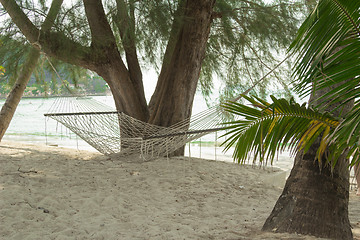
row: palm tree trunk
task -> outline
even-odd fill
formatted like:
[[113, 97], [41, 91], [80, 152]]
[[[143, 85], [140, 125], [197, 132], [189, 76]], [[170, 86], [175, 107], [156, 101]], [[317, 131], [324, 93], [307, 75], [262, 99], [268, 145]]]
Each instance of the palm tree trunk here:
[[21, 71], [20, 75], [17, 79], [2, 108], [0, 112], [0, 141], [1, 141], [10, 123], [18, 105], [22, 97], [26, 87], [35, 68], [37, 63], [40, 56], [40, 52], [36, 49], [32, 48], [29, 55], [24, 64]]
[[[349, 188], [349, 170], [348, 166], [349, 162], [345, 154], [339, 158], [334, 170], [323, 159], [322, 168], [317, 161], [314, 161], [320, 141], [320, 136], [316, 142], [312, 145], [305, 155], [302, 150], [296, 155], [294, 165], [288, 178], [282, 193], [275, 205], [273, 210], [263, 226], [262, 230], [267, 231], [296, 233], [312, 235], [318, 237], [334, 239], [352, 239], [353, 237], [348, 216]], [[355, 102], [349, 101], [342, 108], [332, 112], [336, 116], [346, 115], [351, 109]], [[314, 92], [310, 98], [310, 104], [317, 105], [316, 99], [325, 94], [330, 89], [322, 89]], [[335, 110], [339, 104], [327, 107], [327, 111]]]
[[320, 169], [318, 163], [314, 161], [316, 152], [319, 145], [318, 143], [313, 145], [306, 154], [298, 153], [295, 159], [295, 164], [287, 181], [283, 191], [276, 204], [272, 212], [266, 221], [262, 230], [267, 231], [307, 234], [319, 237], [335, 239], [352, 239], [352, 233], [348, 215], [349, 187], [349, 172], [347, 162], [341, 158], [333, 171], [328, 167]]

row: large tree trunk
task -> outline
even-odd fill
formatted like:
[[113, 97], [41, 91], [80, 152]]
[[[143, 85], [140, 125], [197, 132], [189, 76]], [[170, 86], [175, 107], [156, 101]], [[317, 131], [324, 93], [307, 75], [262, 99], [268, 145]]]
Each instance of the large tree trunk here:
[[123, 48], [125, 52], [126, 65], [123, 61], [119, 52], [115, 36], [109, 23], [101, 0], [83, 0], [85, 11], [91, 34], [91, 46], [83, 46], [67, 37], [61, 32], [39, 31], [18, 6], [14, 0], [0, 0], [6, 10], [29, 41], [33, 43], [38, 43], [39, 48], [50, 56], [57, 58], [68, 63], [78, 65], [96, 72], [108, 83], [113, 94], [117, 110], [143, 121], [166, 127], [172, 125], [190, 117], [194, 97], [209, 34], [215, 0], [183, 0], [179, 1], [177, 13], [171, 32], [156, 89], [148, 106], [146, 103], [140, 66], [136, 51], [135, 26], [134, 1], [116, 0], [117, 10], [114, 14], [114, 20], [121, 36]]
[[[126, 47], [129, 45], [124, 45], [127, 57], [128, 69], [125, 65], [121, 58], [119, 51], [118, 52], [116, 41], [111, 28], [109, 24], [101, 1], [99, 0], [84, 0], [84, 6], [91, 32], [92, 40], [91, 49], [92, 47], [92, 60], [93, 70], [97, 72], [108, 83], [113, 95], [116, 107], [118, 111], [123, 112], [133, 117], [143, 121], [148, 121], [148, 110], [144, 92], [141, 72], [136, 55], [136, 48]], [[122, 31], [121, 27], [127, 28], [124, 23], [123, 25], [119, 25], [121, 31]], [[81, 60], [79, 59], [77, 64], [81, 65]], [[128, 17], [120, 14], [124, 18]]]
[[[284, 232], [306, 234], [324, 238], [339, 239], [352, 239], [352, 233], [348, 215], [349, 187], [349, 170], [348, 166], [349, 162], [344, 154], [339, 160], [333, 171], [323, 160], [323, 167], [320, 167], [318, 162], [314, 161], [320, 140], [318, 139], [310, 148], [306, 155], [301, 151], [296, 155], [294, 165], [289, 177], [286, 182], [283, 192], [277, 201], [272, 212], [266, 221], [262, 229], [265, 231]], [[314, 92], [310, 99], [310, 103], [315, 103], [317, 99], [325, 93], [327, 89]], [[341, 110], [343, 115], [347, 113], [353, 105], [353, 102], [348, 102]], [[340, 116], [340, 110], [336, 110], [333, 114]], [[334, 105], [327, 108], [327, 110], [336, 109]]]
[[[113, 94], [116, 105], [118, 111], [122, 111], [140, 120], [161, 126], [170, 126], [190, 117], [194, 97], [209, 34], [212, 20], [212, 10], [216, 0], [197, 1], [191, 0], [183, 0], [179, 5], [173, 25], [158, 81], [155, 91], [148, 106], [146, 104], [142, 82], [142, 76], [136, 55], [136, 48], [133, 42], [129, 41], [132, 35], [127, 36], [124, 34], [132, 30], [131, 21], [129, 16], [119, 8], [117, 17], [119, 20], [118, 26], [123, 40], [127, 63], [128, 70], [121, 60], [117, 50], [108, 51], [107, 60], [104, 65], [102, 62], [97, 63], [96, 72], [106, 80]], [[97, 22], [92, 22], [92, 19], [97, 19], [101, 16], [105, 16], [100, 7], [95, 8], [89, 4], [95, 4], [95, 2], [88, 2], [85, 6], [92, 31], [92, 36], [103, 35], [110, 35], [110, 28], [106, 31], [103, 24], [97, 27]], [[111, 43], [107, 46], [100, 46], [100, 48], [111, 48]], [[119, 0], [118, 5], [123, 4], [123, 0]], [[105, 44], [101, 41], [98, 45]]]
[[[142, 121], [147, 122], [149, 114], [148, 109], [144, 95], [140, 94], [139, 93], [132, 82], [129, 73], [125, 70], [120, 70], [124, 67], [122, 65], [114, 64], [109, 65], [102, 67], [104, 68], [99, 67], [100, 70], [96, 72], [108, 83], [115, 102], [116, 107], [119, 112], [123, 112], [133, 117]], [[140, 92], [144, 92], [144, 90], [139, 90]], [[116, 55], [115, 57], [114, 57], [117, 62]]]
[[[172, 30], [171, 37], [176, 38], [176, 41], [169, 43], [164, 58], [163, 64], [156, 88], [149, 104], [150, 114], [149, 122], [156, 125], [168, 127], [184, 120], [190, 118], [195, 93], [201, 69], [202, 62], [205, 55], [206, 45], [209, 35], [212, 19], [212, 14], [215, 0], [206, 0], [200, 1], [188, 0], [179, 5], [178, 13], [182, 19], [175, 19]], [[176, 155], [183, 155], [183, 148], [181, 148], [173, 154]]]
[[35, 68], [37, 63], [40, 56], [40, 52], [36, 49], [32, 48], [29, 55], [24, 64], [21, 71], [20, 75], [17, 79], [3, 106], [0, 112], [0, 141], [1, 141], [10, 123], [18, 105], [21, 99], [32, 74]]
[[[92, 44], [93, 52], [97, 51], [99, 56], [105, 51], [107, 54], [95, 59], [95, 71], [108, 83], [114, 98], [117, 110], [143, 121], [156, 125], [168, 127], [190, 117], [194, 97], [209, 35], [212, 18], [212, 14], [215, 0], [205, 0], [201, 1], [191, 0], [182, 0], [179, 4], [166, 50], [161, 71], [155, 91], [148, 106], [145, 99], [142, 76], [136, 52], [136, 48], [133, 37], [134, 26], [132, 25], [133, 19], [124, 9], [125, 4], [123, 0], [117, 0], [118, 11], [116, 16], [117, 26], [121, 34], [127, 65], [124, 64], [118, 51], [109, 25], [105, 24], [106, 17], [100, 1], [93, 1], [85, 0], [84, 4], [92, 35]], [[180, 150], [177, 155], [182, 154], [184, 150]], [[104, 35], [108, 41], [103, 41]]]
[[191, 111], [194, 97], [206, 48], [206, 44], [208, 39], [212, 20], [212, 14], [215, 0], [206, 0], [200, 1], [188, 0], [185, 5], [183, 18], [178, 25], [173, 27], [179, 27], [176, 32], [177, 38], [174, 45], [169, 47], [171, 49], [166, 54], [158, 81], [156, 89], [152, 97], [149, 105], [150, 109], [150, 123], [162, 126], [170, 126], [191, 116]]

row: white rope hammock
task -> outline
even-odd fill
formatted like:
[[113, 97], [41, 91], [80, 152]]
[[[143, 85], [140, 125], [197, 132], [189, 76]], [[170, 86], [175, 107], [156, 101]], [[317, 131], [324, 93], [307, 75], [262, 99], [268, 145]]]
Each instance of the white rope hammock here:
[[[106, 154], [120, 153], [125, 155], [134, 154], [140, 154], [146, 159], [162, 156], [167, 156], [187, 143], [199, 138], [209, 133], [218, 131], [223, 129], [222, 125], [224, 118], [223, 111], [221, 105], [217, 105], [169, 127], [162, 127], [150, 124], [136, 119], [122, 112], [118, 112], [109, 106], [88, 97], [59, 97], [54, 103], [45, 116], [53, 119], [59, 122], [69, 129], [101, 153]], [[284, 62], [290, 56], [288, 56], [245, 92], [242, 94], [246, 94]], [[240, 100], [239, 96], [232, 101]]]
[[100, 152], [104, 154], [120, 153], [125, 155], [132, 154], [140, 154], [145, 158], [149, 158], [168, 155], [192, 140], [197, 139], [207, 134], [221, 129], [222, 114], [218, 107], [214, 107], [193, 116], [190, 120], [187, 119], [170, 127], [162, 127], [143, 122], [121, 112], [118, 112], [109, 106], [88, 97], [63, 97], [57, 98], [47, 114], [44, 115], [58, 121]]

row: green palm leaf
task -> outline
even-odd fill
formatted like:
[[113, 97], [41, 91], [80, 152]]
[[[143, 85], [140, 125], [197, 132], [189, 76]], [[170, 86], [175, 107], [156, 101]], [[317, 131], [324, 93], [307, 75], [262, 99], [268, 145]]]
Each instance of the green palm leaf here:
[[317, 160], [321, 158], [329, 144], [328, 135], [337, 127], [339, 123], [338, 119], [332, 117], [327, 113], [320, 113], [320, 112], [294, 102], [294, 100], [287, 101], [286, 99], [277, 99], [271, 95], [272, 103], [268, 103], [260, 99], [242, 96], [251, 103], [251, 107], [246, 105], [234, 102], [230, 102], [223, 104], [223, 108], [227, 111], [240, 117], [239, 120], [224, 123], [228, 131], [225, 135], [229, 138], [223, 143], [226, 150], [235, 145], [234, 159], [240, 163], [245, 163], [243, 162], [250, 158], [250, 153], [255, 162], [259, 156], [260, 161], [269, 160], [272, 162], [278, 151], [282, 151], [288, 148], [292, 151], [297, 151], [300, 149], [307, 151], [311, 144], [315, 141], [318, 136], [322, 134], [322, 138], [317, 156]]
[[325, 88], [330, 90], [318, 99], [316, 99], [318, 108], [325, 109], [334, 104], [340, 103], [338, 108], [351, 100], [355, 100], [355, 106], [331, 135], [331, 144], [336, 146], [343, 151], [335, 151], [331, 153], [331, 157], [335, 160], [332, 164], [336, 164], [336, 158], [348, 148], [353, 157], [352, 165], [358, 160], [359, 149], [360, 123], [360, 100], [359, 102], [360, 91], [360, 1], [338, 0], [320, 0], [318, 5], [302, 26], [296, 39], [292, 45], [291, 50], [298, 53], [295, 73], [298, 77], [297, 91], [305, 95], [309, 94], [310, 92]]
[[[309, 94], [312, 87], [312, 83], [316, 83], [315, 87], [320, 89], [332, 85], [344, 83], [344, 80], [352, 79], [353, 83], [358, 83], [359, 78], [360, 54], [358, 50], [360, 46], [360, 1], [338, 0], [321, 0], [313, 12], [306, 20], [300, 29], [297, 37], [291, 46], [291, 50], [299, 54], [296, 63], [295, 74], [300, 78], [296, 89], [302, 94]], [[359, 95], [359, 92], [355, 93], [354, 91], [350, 92], [345, 88], [342, 92], [339, 88], [323, 97], [325, 99], [331, 99], [332, 97], [338, 97], [338, 93], [346, 93], [346, 97], [354, 98], [353, 94]], [[337, 98], [333, 101], [339, 101]]]
[[[223, 105], [226, 110], [241, 117], [241, 120], [226, 123], [229, 132], [225, 135], [231, 136], [225, 141], [226, 149], [235, 146], [234, 158], [240, 162], [244, 161], [253, 153], [254, 160], [259, 156], [261, 161], [267, 159], [273, 160], [276, 152], [289, 148], [294, 152], [302, 148], [306, 152], [316, 140], [319, 146], [316, 157], [320, 163], [324, 154], [334, 167], [340, 155], [348, 153], [348, 157], [353, 156], [352, 165], [360, 160], [360, 65], [360, 1], [338, 0], [319, 0], [317, 7], [302, 25], [295, 40], [291, 46], [291, 51], [298, 53], [294, 73], [297, 78], [296, 83], [296, 90], [303, 96], [314, 92], [323, 93], [318, 99], [312, 99], [313, 108], [308, 108], [303, 105], [272, 97], [272, 104], [266, 102], [256, 98], [249, 98], [244, 96], [252, 105], [252, 107], [236, 103], [228, 103]], [[346, 115], [342, 114], [342, 108], [344, 104], [355, 99], [355, 107]], [[324, 113], [327, 109], [331, 109], [331, 113]], [[336, 114], [337, 118], [331, 116]]]

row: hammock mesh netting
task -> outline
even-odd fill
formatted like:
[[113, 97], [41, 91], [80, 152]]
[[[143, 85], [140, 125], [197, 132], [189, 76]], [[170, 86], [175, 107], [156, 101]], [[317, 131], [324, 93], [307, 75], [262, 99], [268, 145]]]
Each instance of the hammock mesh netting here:
[[[110, 154], [114, 153], [129, 154], [140, 153], [144, 158], [161, 156], [165, 156], [175, 151], [186, 144], [207, 134], [219, 130], [223, 130], [222, 123], [224, 119], [224, 113], [220, 105], [213, 107], [169, 127], [161, 127], [137, 120], [123, 113], [115, 111], [114, 109], [107, 105], [87, 97], [69, 97], [67, 98], [58, 98], [45, 116], [54, 119], [62, 124], [103, 154]], [[235, 102], [241, 98], [241, 95], [245, 95], [290, 57], [290, 55], [288, 55], [272, 69], [256, 82], [248, 89], [232, 101]], [[49, 60], [49, 62], [57, 75], [61, 80], [60, 76]]]
[[162, 127], [143, 122], [136, 119], [123, 113], [115, 111], [112, 107], [88, 97], [68, 97], [64, 98], [58, 98], [45, 116], [54, 119], [69, 129], [101, 153], [105, 154], [120, 153], [125, 155], [132, 154], [140, 154], [146, 159], [161, 156], [166, 156], [193, 140], [201, 137], [209, 133], [222, 129], [221, 124], [223, 116], [219, 106], [208, 109], [170, 127]]

